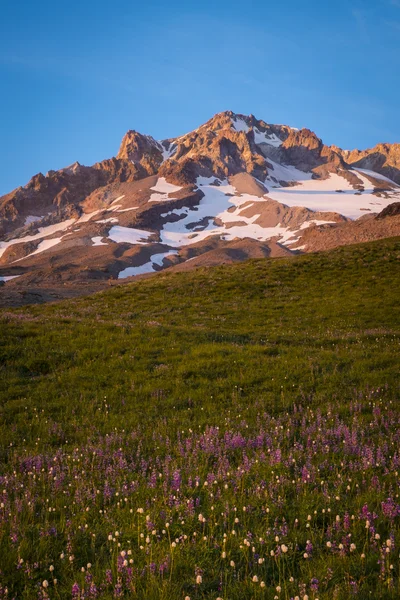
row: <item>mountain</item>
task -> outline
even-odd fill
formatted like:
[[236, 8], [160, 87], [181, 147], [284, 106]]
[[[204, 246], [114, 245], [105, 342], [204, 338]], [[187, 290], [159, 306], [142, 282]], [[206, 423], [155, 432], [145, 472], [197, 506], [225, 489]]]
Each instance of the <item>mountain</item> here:
[[197, 129], [180, 137], [160, 141], [132, 130], [124, 136], [117, 156], [88, 167], [76, 163], [64, 169], [34, 176], [29, 183], [0, 198], [0, 283], [3, 303], [22, 303], [79, 295], [138, 276], [165, 269], [180, 270], [259, 257], [274, 257], [321, 250], [341, 245], [400, 235], [400, 211], [389, 207], [400, 201], [400, 144], [381, 144], [370, 150], [345, 151], [335, 146], [327, 146], [310, 130], [270, 124], [256, 118], [227, 111], [216, 115]]

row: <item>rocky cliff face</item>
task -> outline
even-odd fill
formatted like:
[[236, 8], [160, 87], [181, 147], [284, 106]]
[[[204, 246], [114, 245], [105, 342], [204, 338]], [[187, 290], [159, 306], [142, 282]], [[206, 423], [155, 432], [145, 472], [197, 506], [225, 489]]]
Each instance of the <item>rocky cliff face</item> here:
[[345, 161], [350, 165], [364, 169], [370, 170], [381, 174], [395, 182], [400, 184], [400, 144], [379, 144], [371, 149], [362, 151], [356, 150], [350, 151], [342, 151], [342, 155]]
[[150, 136], [143, 135], [135, 131], [131, 130], [126, 133], [123, 139], [116, 159], [132, 162], [140, 171], [143, 177], [157, 173], [163, 161], [163, 153], [165, 149], [160, 142], [158, 142]]
[[71, 216], [80, 216], [80, 204], [93, 191], [112, 182], [134, 181], [147, 174], [128, 160], [112, 158], [105, 160], [90, 167], [86, 167], [76, 163], [64, 169], [49, 172], [46, 176], [41, 173], [36, 175], [25, 185], [0, 198], [0, 235], [5, 234], [23, 225], [28, 215], [41, 216], [47, 212], [46, 224], [58, 219], [62, 219]]
[[193, 131], [178, 137], [160, 141], [132, 130], [124, 136], [117, 156], [88, 167], [76, 163], [64, 169], [36, 175], [25, 185], [0, 198], [0, 280], [2, 288], [22, 290], [28, 286], [87, 287], [89, 282], [107, 282], [148, 273], [171, 267], [178, 269], [253, 256], [276, 256], [317, 250], [366, 239], [395, 235], [400, 225], [395, 204], [400, 198], [400, 144], [380, 144], [371, 150], [346, 152], [337, 147], [329, 147], [312, 131], [267, 123], [254, 117], [226, 111], [218, 114]]

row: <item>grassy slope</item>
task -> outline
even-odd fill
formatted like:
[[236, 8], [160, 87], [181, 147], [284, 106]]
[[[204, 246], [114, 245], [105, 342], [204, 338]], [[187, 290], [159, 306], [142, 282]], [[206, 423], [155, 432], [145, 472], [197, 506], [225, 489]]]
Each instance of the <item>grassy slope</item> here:
[[[317, 403], [327, 400], [349, 398], [353, 388], [395, 384], [399, 345], [400, 243], [397, 239], [343, 248], [330, 253], [270, 261], [256, 260], [237, 265], [181, 274], [168, 274], [86, 298], [57, 304], [0, 312], [1, 324], [0, 371], [1, 425], [6, 428], [1, 441], [3, 447], [27, 435], [25, 407], [43, 409], [48, 417], [63, 424], [70, 440], [86, 434], [83, 423], [101, 430], [124, 423], [129, 426], [175, 409], [175, 418], [179, 419], [179, 409], [203, 409], [205, 421], [215, 411], [230, 406], [233, 397], [241, 396], [244, 404], [257, 399], [278, 410], [300, 398]], [[40, 423], [35, 423], [29, 435], [42, 434]], [[105, 398], [109, 409], [106, 421], [102, 410]]]

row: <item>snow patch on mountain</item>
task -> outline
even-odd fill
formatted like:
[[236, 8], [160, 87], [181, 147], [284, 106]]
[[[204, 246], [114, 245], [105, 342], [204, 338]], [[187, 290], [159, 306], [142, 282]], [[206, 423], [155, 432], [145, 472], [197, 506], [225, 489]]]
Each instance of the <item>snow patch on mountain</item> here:
[[376, 179], [384, 181], [389, 183], [396, 187], [400, 187], [400, 186], [390, 179], [383, 175], [370, 170], [357, 168], [352, 169], [358, 173], [360, 173], [374, 177]]
[[265, 132], [260, 132], [255, 126], [254, 128], [254, 139], [256, 144], [260, 144], [264, 143], [270, 145], [274, 147], [278, 147], [282, 145], [283, 142], [274, 133], [270, 134], [270, 135]]
[[32, 241], [53, 235], [54, 233], [68, 229], [74, 222], [75, 224], [75, 219], [70, 219], [65, 221], [51, 225], [39, 228], [37, 234], [25, 236], [21, 238], [15, 238], [6, 242], [0, 242], [0, 257], [3, 255], [7, 248], [13, 245]]
[[109, 245], [107, 243], [102, 241], [103, 237], [104, 236], [96, 236], [91, 238], [92, 242], [93, 242], [93, 246], [105, 246]]
[[287, 182], [297, 182], [311, 180], [313, 175], [311, 172], [305, 172], [300, 170], [293, 166], [280, 164], [268, 158], [268, 162], [272, 167], [266, 179], [265, 183], [272, 182], [272, 186], [268, 185], [269, 188], [274, 186], [274, 179], [278, 181], [275, 182], [275, 186], [279, 186], [278, 182], [282, 181]]
[[198, 176], [196, 182], [196, 184], [198, 187], [208, 185], [206, 186], [210, 185], [218, 179], [214, 176], [208, 177], [202, 176]]
[[103, 211], [102, 210], [101, 208], [90, 213], [85, 213], [78, 219], [76, 223], [81, 223], [89, 221], [93, 217]]
[[156, 192], [151, 195], [149, 202], [155, 202], [170, 201], [176, 198], [170, 198], [169, 194], [176, 192], [182, 189], [182, 187], [167, 182], [165, 178], [161, 176], [157, 181], [156, 185], [150, 188]]
[[114, 217], [110, 217], [108, 218], [96, 221], [96, 223], [104, 224], [109, 223], [118, 223], [118, 218]]
[[335, 224], [335, 221], [330, 221], [314, 219], [313, 220], [307, 221], [303, 223], [302, 224], [299, 228], [299, 230], [303, 230], [306, 229], [312, 225], [321, 226], [321, 225], [330, 224]]
[[301, 182], [297, 185], [289, 187], [269, 187], [268, 197], [290, 207], [301, 206], [314, 211], [327, 212], [336, 212], [355, 220], [367, 212], [379, 212], [388, 205], [395, 201], [396, 194], [388, 194], [387, 198], [377, 196], [373, 194], [374, 187], [369, 180], [359, 174], [358, 176], [364, 186], [364, 191], [357, 190], [343, 177], [332, 173], [329, 178], [324, 180], [316, 179], [309, 179]]
[[[281, 244], [294, 243], [296, 239], [296, 231], [280, 224], [270, 227], [264, 227], [256, 223], [260, 216], [260, 212], [248, 218], [242, 214], [243, 207], [249, 208], [249, 203], [266, 203], [268, 199], [247, 194], [238, 195], [236, 189], [226, 181], [222, 181], [218, 186], [204, 183], [204, 178], [198, 178], [197, 184], [201, 186], [204, 196], [195, 210], [188, 208], [171, 210], [161, 216], [167, 219], [172, 216], [179, 219], [172, 222], [167, 221], [161, 229], [160, 234], [162, 243], [175, 247], [186, 246], [203, 240], [212, 235], [219, 235], [225, 240], [232, 240], [236, 238], [252, 238], [263, 241], [267, 241], [274, 237], [278, 237]], [[303, 228], [310, 226], [313, 221], [307, 221]]]
[[163, 266], [163, 262], [166, 257], [178, 254], [177, 250], [171, 250], [164, 253], [159, 253], [152, 255], [150, 261], [147, 262], [139, 266], [129, 267], [125, 269], [118, 274], [118, 279], [124, 279], [133, 276], [153, 272], [157, 269], [154, 269], [154, 265]]
[[174, 143], [170, 143], [168, 149], [165, 148], [164, 144], [160, 141], [161, 142], [157, 142], [158, 146], [162, 153], [162, 162], [164, 162], [170, 158], [174, 155], [177, 149], [177, 145]]
[[113, 200], [112, 204], [114, 204], [119, 201], [123, 199], [124, 197], [125, 199], [125, 195], [122, 195], [118, 197], [114, 200]]
[[183, 187], [168, 183], [164, 177], [160, 177], [162, 178], [158, 178], [157, 182], [154, 187], [149, 188], [160, 193], [172, 193], [180, 190]]
[[113, 226], [108, 233], [108, 238], [117, 243], [125, 243], [141, 245], [146, 245], [148, 242], [148, 238], [153, 235], [153, 232], [126, 227], [120, 226]]
[[44, 240], [38, 245], [37, 249], [26, 257], [25, 258], [38, 254], [49, 249], [53, 247], [61, 242], [63, 235], [62, 237], [56, 238], [52, 238], [48, 240]]
[[0, 276], [0, 281], [5, 282], [9, 281], [16, 278], [20, 276], [21, 275], [16, 275], [12, 276]]
[[25, 219], [24, 225], [26, 226], [39, 221], [44, 217], [28, 215]]
[[243, 132], [247, 133], [250, 129], [246, 122], [241, 118], [237, 117], [235, 117], [231, 119], [231, 120], [233, 128], [238, 132]]

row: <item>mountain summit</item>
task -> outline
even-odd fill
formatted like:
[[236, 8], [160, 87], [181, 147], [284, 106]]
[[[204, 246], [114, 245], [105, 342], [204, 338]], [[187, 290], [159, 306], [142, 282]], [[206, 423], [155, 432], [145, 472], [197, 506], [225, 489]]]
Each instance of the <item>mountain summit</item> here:
[[98, 288], [107, 283], [168, 268], [178, 270], [254, 257], [280, 256], [329, 248], [344, 244], [400, 234], [400, 214], [386, 207], [400, 200], [400, 144], [380, 144], [369, 150], [344, 151], [334, 146], [327, 146], [311, 130], [271, 124], [253, 117], [227, 111], [218, 114], [193, 131], [178, 137], [160, 141], [132, 130], [125, 134], [117, 156], [88, 167], [76, 163], [60, 170], [36, 175], [25, 185], [0, 198], [0, 281], [4, 284], [2, 293], [32, 301], [32, 289], [42, 299], [71, 295]]

